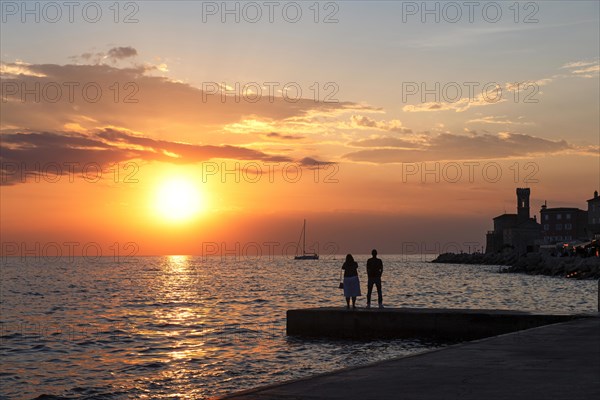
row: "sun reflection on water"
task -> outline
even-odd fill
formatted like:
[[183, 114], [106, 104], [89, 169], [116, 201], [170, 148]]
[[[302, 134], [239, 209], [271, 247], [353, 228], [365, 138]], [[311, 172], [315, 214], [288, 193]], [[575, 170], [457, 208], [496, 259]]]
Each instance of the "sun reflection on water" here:
[[188, 265], [188, 262], [189, 256], [185, 255], [168, 255], [167, 258], [169, 266], [176, 269], [182, 269]]

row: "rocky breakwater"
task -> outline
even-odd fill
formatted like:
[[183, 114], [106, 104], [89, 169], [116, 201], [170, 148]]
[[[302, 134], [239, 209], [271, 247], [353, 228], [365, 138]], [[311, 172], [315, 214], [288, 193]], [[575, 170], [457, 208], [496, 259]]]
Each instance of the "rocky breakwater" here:
[[524, 273], [536, 275], [561, 276], [569, 278], [586, 279], [600, 279], [600, 257], [558, 257], [537, 253], [529, 253], [526, 255], [519, 256], [511, 252], [487, 254], [477, 253], [471, 254], [463, 253], [459, 254], [449, 253], [440, 254], [432, 263], [467, 264], [496, 265], [509, 266], [506, 268], [502, 268], [499, 272], [518, 273]]

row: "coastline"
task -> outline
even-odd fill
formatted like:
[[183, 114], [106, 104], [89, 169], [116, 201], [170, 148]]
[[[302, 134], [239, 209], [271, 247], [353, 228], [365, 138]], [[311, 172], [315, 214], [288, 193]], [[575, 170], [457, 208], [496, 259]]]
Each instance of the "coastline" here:
[[506, 253], [492, 253], [488, 254], [478, 253], [445, 253], [441, 254], [430, 262], [435, 263], [458, 264], [474, 264], [507, 266], [508, 268], [500, 269], [500, 272], [511, 273], [524, 273], [532, 275], [541, 275], [580, 279], [600, 279], [600, 257], [557, 257], [536, 253], [529, 253], [519, 256], [512, 252]]

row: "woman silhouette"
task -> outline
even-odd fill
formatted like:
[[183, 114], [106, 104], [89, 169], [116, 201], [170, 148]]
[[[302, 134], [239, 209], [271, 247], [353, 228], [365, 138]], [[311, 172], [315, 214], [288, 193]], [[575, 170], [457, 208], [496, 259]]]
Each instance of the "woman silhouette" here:
[[352, 254], [347, 254], [346, 259], [342, 267], [344, 271], [344, 295], [346, 298], [347, 308], [350, 308], [350, 298], [352, 298], [352, 307], [355, 308], [356, 298], [357, 296], [361, 296], [360, 285], [357, 269], [358, 267], [358, 263], [354, 261]]

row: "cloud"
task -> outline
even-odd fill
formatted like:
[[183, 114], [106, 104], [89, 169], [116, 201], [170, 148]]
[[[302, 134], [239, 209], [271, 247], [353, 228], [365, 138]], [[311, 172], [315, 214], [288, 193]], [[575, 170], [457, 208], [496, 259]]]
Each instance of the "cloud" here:
[[600, 65], [597, 64], [595, 65], [579, 69], [578, 69], [571, 71], [575, 74], [586, 74], [586, 76], [590, 73], [596, 73], [600, 72]]
[[[226, 128], [250, 119], [271, 122], [252, 132], [276, 132], [287, 134], [313, 133], [313, 129], [319, 129], [319, 122], [324, 118], [333, 118], [345, 113], [373, 110], [369, 106], [341, 101], [337, 103], [317, 102], [308, 98], [290, 102], [281, 97], [264, 96], [257, 102], [237, 101], [232, 97], [222, 100], [221, 95], [206, 92], [189, 84], [174, 81], [162, 76], [153, 76], [148, 74], [155, 67], [139, 66], [118, 68], [108, 64], [81, 65], [26, 64], [3, 64], [3, 84], [1, 89], [3, 116], [0, 127], [4, 129], [8, 126], [35, 131], [64, 131], [67, 124], [79, 123], [81, 127], [89, 130], [109, 126], [116, 126], [145, 133], [149, 136], [177, 132], [177, 137], [192, 141], [201, 131], [203, 140], [222, 142], [223, 131], [234, 133]], [[37, 103], [33, 95], [22, 95], [20, 88], [32, 89], [37, 86], [52, 88], [48, 92], [54, 96], [56, 84], [62, 90], [56, 101], [50, 101], [44, 97]], [[84, 87], [89, 84], [100, 88], [102, 94], [92, 101], [85, 97]], [[285, 129], [288, 124], [296, 124], [298, 129], [295, 133]], [[68, 82], [74, 83], [72, 97], [69, 92]], [[26, 70], [28, 74], [14, 74], [20, 70]], [[88, 118], [88, 122], [81, 122], [82, 116]], [[95, 90], [88, 90], [88, 94], [95, 95]], [[231, 138], [231, 143], [242, 140]], [[8, 89], [15, 89], [15, 94]]]
[[6, 63], [0, 62], [0, 76], [9, 77], [16, 77], [20, 75], [38, 77], [42, 77], [46, 76], [42, 73], [36, 72], [29, 68], [30, 64], [25, 63], [21, 61], [17, 61], [14, 63]]
[[568, 69], [585, 67], [597, 64], [597, 61], [578, 61], [574, 62], [570, 62], [562, 66], [561, 69]]
[[592, 154], [598, 156], [600, 156], [600, 146], [594, 145], [590, 145], [586, 146], [582, 146], [581, 148], [581, 152], [586, 153]]
[[335, 162], [323, 161], [312, 157], [304, 157], [298, 161], [298, 163], [301, 167], [309, 169], [318, 169], [323, 167], [325, 166], [334, 165], [338, 164]]
[[529, 122], [514, 121], [510, 120], [507, 116], [485, 116], [477, 118], [466, 121], [468, 123], [482, 123], [491, 124], [512, 125], [533, 125], [533, 123]]
[[377, 137], [359, 140], [348, 143], [350, 146], [363, 147], [380, 147], [403, 148], [415, 148], [419, 146], [419, 144], [414, 142], [398, 138], [392, 137], [380, 136], [382, 137]]
[[305, 138], [304, 136], [292, 135], [286, 135], [275, 132], [270, 132], [266, 134], [265, 133], [265, 137], [273, 139], [292, 140], [300, 140]]
[[532, 86], [535, 89], [539, 89], [539, 87], [544, 86], [554, 81], [555, 78], [559, 77], [559, 75], [556, 75], [551, 78], [544, 78], [533, 81], [509, 82], [505, 84], [505, 88], [510, 92], [522, 91], [526, 92], [531, 90]]
[[523, 92], [524, 102], [533, 102], [534, 96], [542, 92], [538, 89], [551, 83], [555, 80], [565, 76], [559, 75], [553, 75], [552, 77], [526, 81], [514, 82], [509, 82], [494, 85], [488, 84], [482, 87], [480, 91], [476, 86], [473, 93], [469, 92], [469, 97], [463, 97], [456, 99], [445, 99], [444, 90], [439, 87], [439, 82], [436, 86], [437, 96], [444, 101], [424, 102], [417, 104], [408, 104], [403, 107], [403, 111], [408, 112], [424, 112], [447, 111], [463, 112], [468, 110], [473, 107], [480, 107], [503, 103], [510, 99], [518, 103], [519, 96], [513, 95], [507, 95], [502, 89], [512, 93]]
[[86, 52], [79, 55], [69, 57], [72, 61], [79, 62], [90, 63], [95, 65], [100, 64], [106, 61], [109, 61], [113, 64], [125, 59], [130, 58], [136, 57], [138, 53], [136, 49], [130, 46], [125, 46], [123, 47], [115, 47], [111, 48], [106, 52]]
[[[377, 112], [382, 110], [364, 104], [345, 101], [327, 103], [308, 98], [291, 102], [280, 96], [272, 98], [265, 96], [257, 102], [237, 101], [231, 96], [223, 100], [219, 93], [208, 93], [198, 87], [161, 76], [150, 75], [159, 67], [148, 65], [116, 66], [106, 62], [110, 59], [130, 59], [138, 53], [133, 47], [116, 47], [105, 53], [88, 53], [79, 57], [93, 62], [102, 57], [97, 63], [60, 65], [50, 64], [3, 63], [1, 72], [3, 84], [1, 90], [3, 118], [0, 122], [0, 134], [2, 139], [0, 159], [4, 162], [30, 165], [54, 163], [75, 162], [82, 166], [93, 161], [103, 167], [129, 160], [148, 162], [191, 163], [218, 158], [238, 160], [260, 160], [272, 162], [291, 162], [298, 159], [309, 168], [316, 163], [330, 164], [315, 157], [306, 157], [307, 152], [314, 153], [316, 147], [294, 148], [292, 157], [289, 149], [274, 148], [273, 141], [307, 143], [298, 141], [337, 133], [337, 125], [347, 114]], [[40, 102], [31, 94], [15, 93], [8, 89], [56, 87], [62, 88], [62, 95], [54, 102], [43, 97]], [[91, 101], [83, 96], [83, 88], [87, 83], [101, 88], [99, 99]], [[261, 137], [260, 141], [249, 143], [245, 134]], [[72, 94], [64, 84], [69, 82], [75, 85]], [[6, 184], [20, 182], [11, 178]], [[389, 127], [398, 128], [398, 124]]]
[[[224, 125], [222, 129], [226, 132], [238, 135], [259, 134], [271, 139], [276, 138], [291, 140], [294, 138], [302, 139], [307, 138], [318, 138], [322, 139], [329, 136], [338, 134], [340, 130], [355, 129], [357, 128], [343, 120], [346, 114], [357, 112], [380, 112], [380, 110], [372, 107], [353, 103], [347, 103], [338, 108], [311, 109], [301, 115], [277, 119], [256, 115], [249, 115], [234, 123]], [[265, 135], [265, 132], [276, 133]]]
[[138, 54], [136, 49], [130, 46], [126, 46], [128, 47], [118, 47], [112, 48], [108, 51], [107, 56], [109, 59], [114, 60], [119, 60], [136, 56]]
[[600, 71], [600, 60], [594, 60], [592, 61], [579, 61], [571, 62], [566, 64], [561, 67], [563, 69], [567, 69], [575, 76], [585, 78], [597, 78]]
[[[214, 159], [226, 159], [274, 162], [289, 162], [293, 161], [290, 157], [265, 153], [261, 151], [238, 146], [224, 145], [201, 145], [158, 140], [115, 129], [105, 129], [100, 131], [86, 134], [57, 132], [1, 133], [0, 158], [2, 169], [2, 186], [22, 182], [20, 171], [22, 165], [28, 170], [44, 171], [46, 165], [61, 165], [62, 175], [69, 172], [68, 165], [73, 165], [74, 172], [80, 172], [86, 165], [95, 164], [104, 169], [117, 163], [133, 160], [166, 162], [179, 164], [196, 163]], [[47, 173], [55, 173], [57, 169], [51, 168]]]
[[[175, 161], [183, 163], [192, 163], [209, 160], [215, 158], [222, 158], [244, 160], [258, 160], [278, 162], [288, 161], [292, 160], [286, 156], [269, 155], [257, 150], [235, 146], [227, 145], [216, 146], [212, 145], [198, 145], [160, 140], [139, 136], [135, 136], [123, 131], [111, 129], [106, 129], [96, 134], [99, 138], [104, 139], [115, 144], [128, 146], [132, 145], [142, 147], [144, 152], [149, 152], [151, 155], [145, 154], [147, 160], [171, 161]], [[168, 155], [169, 158], [162, 157], [161, 155]]]
[[376, 121], [371, 118], [367, 116], [357, 115], [351, 115], [351, 123], [353, 127], [366, 128], [371, 128], [385, 131], [401, 133], [412, 133], [411, 129], [403, 127], [401, 121], [397, 120], [385, 121]]
[[463, 112], [473, 107], [480, 107], [503, 103], [507, 101], [502, 95], [501, 87], [497, 86], [494, 90], [488, 90], [479, 94], [472, 98], [461, 98], [452, 102], [426, 102], [419, 104], [412, 104], [406, 105], [401, 109], [406, 112], [424, 112], [447, 111]]
[[349, 161], [381, 163], [422, 162], [429, 161], [490, 159], [496, 159], [525, 156], [535, 154], [550, 154], [574, 149], [574, 147], [563, 140], [555, 141], [523, 134], [513, 133], [504, 133], [497, 135], [486, 134], [482, 135], [460, 135], [446, 133], [428, 138], [415, 149], [381, 148], [357, 151], [342, 156]]

